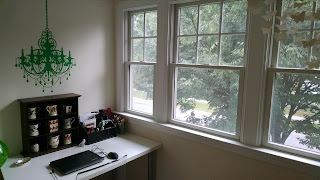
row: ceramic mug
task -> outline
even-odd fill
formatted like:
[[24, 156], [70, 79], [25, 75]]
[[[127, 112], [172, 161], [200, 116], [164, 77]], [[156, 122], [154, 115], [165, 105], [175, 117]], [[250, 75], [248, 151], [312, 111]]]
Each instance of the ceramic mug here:
[[65, 119], [64, 120], [64, 129], [68, 129], [72, 127], [72, 124], [75, 120], [75, 118], [73, 117]]
[[39, 152], [39, 144], [36, 143], [36, 144], [31, 145], [31, 152], [35, 153]]
[[36, 119], [37, 118], [36, 115], [40, 110], [42, 108], [38, 107], [34, 107], [32, 108], [28, 108], [28, 118], [31, 119]]
[[29, 135], [32, 136], [38, 136], [39, 134], [39, 129], [38, 131], [39, 125], [40, 124], [29, 124]]
[[52, 148], [57, 148], [59, 144], [59, 136], [61, 135], [56, 135], [58, 136], [50, 136], [49, 139], [49, 146]]
[[72, 111], [72, 106], [65, 106], [65, 109], [66, 113], [71, 113]]
[[70, 133], [66, 133], [64, 136], [64, 144], [67, 145], [72, 143], [71, 138], [71, 131]]
[[47, 106], [46, 108], [47, 112], [48, 110], [49, 116], [57, 116], [58, 115], [57, 110], [57, 105], [49, 105], [51, 106]]
[[49, 120], [49, 127], [50, 133], [51, 133], [55, 132], [59, 130], [58, 119], [54, 119], [56, 120]]

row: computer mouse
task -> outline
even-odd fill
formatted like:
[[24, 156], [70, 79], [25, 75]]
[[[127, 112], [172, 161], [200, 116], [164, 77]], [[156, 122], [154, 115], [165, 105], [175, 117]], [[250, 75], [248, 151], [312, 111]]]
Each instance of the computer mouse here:
[[111, 159], [118, 159], [118, 154], [115, 152], [111, 152], [109, 153], [108, 153], [107, 157]]

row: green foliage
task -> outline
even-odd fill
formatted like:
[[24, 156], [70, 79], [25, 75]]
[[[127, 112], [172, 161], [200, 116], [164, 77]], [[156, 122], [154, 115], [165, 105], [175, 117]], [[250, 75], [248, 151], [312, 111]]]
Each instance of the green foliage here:
[[146, 26], [145, 35], [146, 37], [153, 36], [157, 36], [157, 11], [153, 11], [149, 12], [146, 12], [145, 15], [145, 22], [146, 20], [145, 25]]
[[143, 37], [144, 33], [143, 31], [144, 29], [144, 13], [142, 12], [143, 13], [139, 13], [133, 14], [133, 18], [131, 19], [133, 19], [132, 26], [133, 28], [132, 37]]
[[[218, 3], [214, 3], [216, 4], [208, 4], [200, 5], [199, 10], [200, 8], [200, 15], [199, 20], [200, 18], [199, 27], [199, 34], [210, 34], [217, 33], [219, 32], [220, 18], [220, 4]], [[187, 18], [185, 17], [181, 16], [183, 17], [181, 18]]]
[[180, 37], [179, 40], [179, 47], [178, 62], [181, 63], [188, 63], [190, 64], [195, 63], [196, 59], [196, 37], [194, 36], [195, 37], [191, 36], [193, 37]]
[[219, 36], [205, 36], [199, 38], [199, 48], [198, 52], [199, 56], [199, 63], [202, 64], [207, 64], [218, 65], [218, 57], [219, 51], [218, 53], [219, 41]]
[[[300, 143], [306, 145], [310, 148], [315, 148], [320, 150], [320, 143], [316, 138], [320, 136], [319, 122], [320, 116], [320, 78], [316, 75], [299, 74], [281, 73], [277, 73], [274, 88], [272, 101], [271, 118], [270, 134], [272, 142], [283, 144], [290, 134], [294, 131], [306, 135], [306, 139], [300, 139]], [[294, 120], [293, 116], [297, 115], [299, 111], [304, 111], [304, 119], [300, 120]]]
[[131, 65], [130, 68], [131, 72], [132, 70], [133, 88], [135, 89], [142, 92], [146, 93], [146, 98], [149, 99], [153, 99], [153, 78], [154, 70], [153, 66], [147, 65], [142, 65], [144, 66], [138, 65]]
[[[302, 43], [298, 42], [294, 43], [293, 40], [293, 35], [288, 35], [286, 40], [281, 42], [280, 45], [279, 53], [278, 64], [279, 67], [296, 68], [304, 68], [306, 67], [306, 63], [308, 56], [308, 49], [302, 47]], [[303, 33], [298, 33], [301, 35], [306, 39], [310, 36], [310, 32], [307, 32]]]
[[195, 100], [206, 100], [208, 103], [210, 109], [214, 109], [209, 117], [197, 118], [192, 113], [187, 119], [186, 121], [191, 123], [225, 131], [235, 133], [235, 129], [237, 116], [237, 107], [238, 95], [239, 79], [239, 75], [237, 71], [223, 70], [202, 69], [186, 68], [178, 68], [177, 93], [177, 105], [179, 105], [181, 113], [191, 109], [195, 109]]

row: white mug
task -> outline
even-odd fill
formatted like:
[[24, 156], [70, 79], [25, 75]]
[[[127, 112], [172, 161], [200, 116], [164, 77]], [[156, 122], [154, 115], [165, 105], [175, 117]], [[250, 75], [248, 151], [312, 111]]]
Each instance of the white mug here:
[[67, 145], [72, 143], [71, 136], [71, 132], [64, 135], [64, 144]]
[[39, 144], [36, 143], [36, 144], [31, 145], [31, 152], [35, 153], [39, 152]]
[[39, 129], [38, 131], [39, 125], [40, 124], [29, 124], [29, 135], [32, 136], [38, 136], [39, 134]]
[[32, 108], [28, 108], [28, 118], [31, 119], [36, 119], [37, 118], [36, 115], [40, 110], [42, 108], [38, 107], [34, 107]]
[[49, 129], [50, 133], [51, 133], [55, 132], [59, 130], [58, 119], [54, 119], [56, 120], [49, 120]]
[[72, 126], [72, 124], [75, 120], [75, 118], [73, 117], [65, 119], [64, 120], [64, 129], [70, 129]]
[[58, 115], [57, 110], [57, 105], [49, 105], [51, 106], [47, 106], [46, 108], [47, 112], [48, 110], [49, 116], [57, 116]]
[[52, 148], [57, 148], [59, 144], [59, 136], [61, 135], [56, 135], [58, 136], [53, 136], [49, 137], [49, 146]]
[[67, 106], [65, 107], [66, 113], [71, 113], [72, 111], [72, 106]]

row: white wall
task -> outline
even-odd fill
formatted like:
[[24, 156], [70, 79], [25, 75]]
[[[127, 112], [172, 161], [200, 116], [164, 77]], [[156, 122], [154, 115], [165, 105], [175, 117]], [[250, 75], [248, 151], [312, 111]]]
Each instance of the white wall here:
[[77, 66], [72, 69], [69, 80], [63, 80], [61, 85], [57, 84], [52, 94], [48, 88], [43, 94], [42, 87], [36, 86], [32, 80], [28, 83], [23, 78], [23, 71], [15, 67], [15, 59], [21, 55], [22, 47], [26, 53], [30, 51], [31, 46], [38, 48], [37, 42], [40, 37], [41, 33], [45, 28], [45, 0], [0, 0], [0, 110], [0, 139], [7, 144], [12, 155], [20, 153], [22, 149], [19, 103], [15, 100], [22, 98], [34, 97], [70, 93], [76, 93], [82, 95], [79, 100], [79, 112], [82, 113], [109, 107], [113, 108], [115, 103], [114, 94], [114, 28], [114, 5], [113, 0], [48, 0], [49, 18], [49, 28], [53, 33], [54, 38], [57, 42], [57, 49], [63, 47], [65, 52], [71, 51], [72, 55], [75, 58]]
[[[180, 137], [167, 133], [132, 123], [129, 122], [129, 132], [157, 141], [163, 146], [152, 155], [153, 165], [153, 179], [156, 180], [231, 180], [256, 180], [254, 179], [265, 180], [315, 180], [320, 178], [288, 168], [249, 158], [227, 151], [214, 148], [201, 142], [195, 142], [187, 139], [189, 137]], [[147, 158], [143, 161], [140, 161], [135, 164], [135, 168], [129, 165], [127, 168], [127, 176], [128, 180], [133, 180], [137, 179], [144, 180], [148, 178], [145, 176], [147, 168], [144, 167], [145, 173], [141, 172], [141, 168], [137, 171], [138, 167], [143, 167], [143, 163], [147, 163]]]

